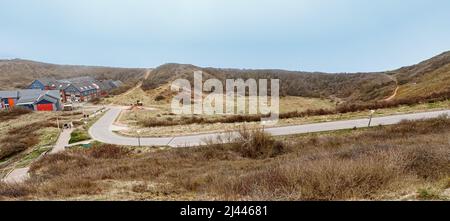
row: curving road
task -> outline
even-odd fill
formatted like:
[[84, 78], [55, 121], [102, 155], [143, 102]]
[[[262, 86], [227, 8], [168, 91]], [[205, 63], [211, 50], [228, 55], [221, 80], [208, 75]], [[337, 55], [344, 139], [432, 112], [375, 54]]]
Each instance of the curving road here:
[[[122, 109], [118, 107], [112, 107], [90, 128], [89, 133], [93, 139], [97, 140], [104, 143], [128, 146], [139, 146], [138, 138], [134, 137], [128, 137], [122, 136], [113, 132], [113, 124], [120, 113]], [[369, 120], [367, 119], [359, 119], [310, 124], [290, 126], [281, 127], [267, 128], [265, 131], [275, 136], [299, 134], [347, 129], [368, 127]], [[140, 141], [142, 146], [164, 146], [179, 147], [198, 146], [204, 144], [206, 140], [213, 140], [217, 141], [217, 137], [231, 137], [236, 136], [236, 133], [211, 133], [209, 134], [204, 134], [185, 136], [181, 136], [154, 138], [141, 138]], [[396, 124], [403, 120], [413, 120], [435, 118], [445, 114], [450, 115], [450, 110], [445, 110], [443, 111], [439, 111], [389, 116], [373, 118], [371, 125], [389, 125]]]

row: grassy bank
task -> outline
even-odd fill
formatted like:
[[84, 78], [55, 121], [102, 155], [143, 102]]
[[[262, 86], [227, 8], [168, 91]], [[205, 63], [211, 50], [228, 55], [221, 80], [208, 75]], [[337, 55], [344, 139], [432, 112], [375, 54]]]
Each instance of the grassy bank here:
[[80, 129], [76, 129], [71, 133], [71, 137], [69, 141], [69, 144], [77, 143], [83, 141], [85, 141], [91, 139], [87, 131], [88, 130]]
[[0, 186], [0, 196], [6, 199], [105, 199], [162, 200], [179, 199], [278, 200], [365, 200], [388, 199], [448, 199], [444, 191], [450, 187], [450, 119], [442, 117], [438, 119], [412, 122], [404, 122], [398, 125], [359, 130], [350, 130], [331, 133], [273, 138], [259, 131], [243, 131], [242, 136], [233, 143], [224, 145], [211, 144], [207, 147], [144, 151], [131, 150], [126, 148], [100, 144], [91, 149], [74, 149], [63, 153], [45, 157], [31, 167], [32, 178], [25, 184], [16, 186]]

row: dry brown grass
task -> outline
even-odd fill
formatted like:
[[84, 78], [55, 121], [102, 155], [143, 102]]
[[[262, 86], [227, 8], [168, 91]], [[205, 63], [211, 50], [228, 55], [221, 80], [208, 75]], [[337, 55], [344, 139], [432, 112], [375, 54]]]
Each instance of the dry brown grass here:
[[[391, 101], [385, 101], [362, 103], [342, 104], [334, 108], [325, 109], [321, 108], [317, 109], [309, 109], [302, 111], [293, 111], [278, 114], [280, 119], [285, 119], [300, 118], [316, 116], [336, 115], [337, 114], [355, 113], [363, 111], [395, 108], [406, 105], [412, 106], [413, 105], [423, 103], [428, 103], [432, 104], [438, 102], [450, 100], [450, 91], [445, 91], [440, 93], [433, 93], [430, 95], [412, 98], [398, 99]], [[210, 118], [201, 116], [183, 116], [175, 120], [172, 118], [156, 118], [152, 117], [138, 120], [138, 124], [144, 127], [161, 127], [181, 125], [202, 124], [231, 123], [254, 122], [258, 122], [270, 115], [263, 115], [259, 114], [257, 115], [242, 115], [222, 116], [214, 118]]]
[[32, 111], [28, 109], [20, 108], [14, 108], [10, 110], [1, 110], [0, 113], [0, 121], [5, 121], [15, 119], [20, 116], [23, 115], [31, 113]]
[[2, 160], [10, 157], [26, 150], [33, 147], [39, 143], [39, 139], [36, 133], [42, 128], [53, 127], [57, 127], [52, 123], [41, 121], [34, 123], [12, 128], [8, 130], [7, 135], [0, 140], [0, 160]]
[[235, 144], [223, 145], [216, 144], [205, 147], [161, 150], [144, 152], [108, 145], [99, 145], [91, 149], [73, 149], [61, 154], [47, 156], [32, 166], [31, 180], [19, 190], [14, 187], [0, 186], [0, 195], [8, 199], [65, 199], [69, 198], [84, 199], [171, 199], [286, 200], [323, 200], [398, 199], [412, 193], [419, 199], [423, 199], [426, 195], [422, 189], [432, 186], [438, 190], [433, 196], [439, 193], [439, 188], [447, 188], [450, 171], [450, 119], [443, 117], [438, 119], [412, 122], [405, 121], [398, 125], [351, 132], [346, 131], [320, 135], [305, 135], [275, 139], [259, 131], [253, 132], [245, 131]]
[[230, 145], [233, 151], [240, 153], [242, 157], [254, 159], [263, 159], [275, 157], [282, 154], [289, 152], [289, 147], [285, 144], [279, 141], [276, 141], [273, 137], [261, 130], [249, 130], [243, 127], [239, 132], [239, 136], [232, 141], [234, 142]]

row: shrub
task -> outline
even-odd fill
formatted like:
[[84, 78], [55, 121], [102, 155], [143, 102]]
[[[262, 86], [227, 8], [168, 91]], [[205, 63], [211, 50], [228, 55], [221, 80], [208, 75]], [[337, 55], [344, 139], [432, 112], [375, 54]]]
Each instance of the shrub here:
[[158, 95], [157, 97], [156, 95], [155, 101], [161, 101], [165, 99], [166, 98], [162, 95]]
[[123, 157], [128, 155], [129, 151], [127, 149], [113, 145], [109, 145], [105, 144], [106, 145], [95, 146], [95, 147], [88, 150], [88, 155], [94, 158], [99, 159], [119, 159]]
[[4, 197], [9, 198], [15, 198], [22, 197], [26, 196], [30, 194], [30, 189], [23, 185], [14, 184], [16, 185], [11, 185], [0, 182], [0, 198]]
[[0, 140], [0, 160], [8, 158], [21, 152], [29, 148], [34, 146], [39, 143], [39, 139], [37, 138], [35, 133], [37, 129], [35, 129], [35, 124], [28, 125], [21, 127], [13, 128], [8, 131], [8, 136]]
[[275, 157], [288, 151], [286, 145], [281, 142], [277, 141], [270, 135], [261, 130], [248, 130], [244, 128], [239, 131], [239, 136], [234, 139], [233, 149], [238, 152], [244, 157], [254, 159], [261, 159]]
[[415, 174], [419, 177], [425, 179], [436, 179], [444, 177], [450, 174], [450, 153], [448, 149], [436, 147], [434, 148], [430, 148], [427, 146], [420, 146], [406, 151], [406, 162], [405, 169]]
[[422, 188], [417, 191], [417, 199], [422, 200], [440, 200], [441, 198], [441, 196], [433, 190], [428, 188]]
[[93, 104], [99, 104], [101, 102], [101, 98], [97, 97], [89, 101]]
[[30, 136], [36, 132], [37, 131], [43, 128], [51, 128], [51, 127], [55, 128], [57, 127], [56, 122], [56, 120], [51, 122], [47, 121], [42, 121], [26, 125], [18, 127], [13, 128], [10, 130], [8, 132], [9, 135], [15, 135], [24, 137], [26, 136]]

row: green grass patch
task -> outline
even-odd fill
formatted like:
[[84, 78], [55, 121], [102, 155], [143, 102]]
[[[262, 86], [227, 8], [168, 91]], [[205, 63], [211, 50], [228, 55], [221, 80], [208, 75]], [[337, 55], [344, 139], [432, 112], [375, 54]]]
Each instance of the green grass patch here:
[[69, 140], [69, 144], [77, 143], [78, 142], [85, 141], [91, 139], [87, 131], [79, 129], [75, 129], [71, 134], [71, 139]]
[[429, 188], [421, 188], [423, 189], [419, 189], [417, 193], [417, 198], [420, 200], [442, 200], [442, 198], [437, 191]]
[[43, 153], [51, 150], [51, 147], [47, 146], [48, 147], [41, 147], [37, 148], [31, 152], [23, 158], [21, 160], [16, 166], [16, 168], [22, 168], [28, 166], [35, 160], [43, 154]]

